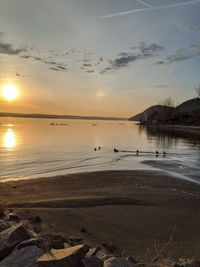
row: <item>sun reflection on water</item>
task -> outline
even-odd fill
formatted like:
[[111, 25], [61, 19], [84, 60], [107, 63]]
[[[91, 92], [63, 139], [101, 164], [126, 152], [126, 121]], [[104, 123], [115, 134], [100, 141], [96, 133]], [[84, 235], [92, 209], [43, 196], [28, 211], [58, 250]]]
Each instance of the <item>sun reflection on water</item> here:
[[16, 138], [15, 134], [12, 129], [8, 129], [5, 134], [4, 137], [4, 147], [7, 148], [14, 148], [16, 145]]

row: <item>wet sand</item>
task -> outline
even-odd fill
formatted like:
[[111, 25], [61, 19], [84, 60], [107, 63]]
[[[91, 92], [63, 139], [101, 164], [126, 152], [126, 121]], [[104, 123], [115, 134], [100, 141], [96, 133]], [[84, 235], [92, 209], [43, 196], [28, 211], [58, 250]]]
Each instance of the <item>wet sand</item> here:
[[[23, 217], [26, 217], [33, 213], [41, 216], [43, 223], [43, 231], [76, 236], [80, 236], [89, 242], [94, 243], [113, 242], [123, 248], [124, 252], [138, 259], [147, 258], [155, 254], [155, 240], [158, 246], [160, 246], [167, 241], [176, 223], [176, 229], [173, 241], [166, 253], [170, 253], [170, 257], [192, 257], [200, 254], [198, 250], [200, 242], [200, 186], [171, 176], [163, 171], [100, 171], [102, 172], [81, 173], [49, 178], [45, 178], [5, 182], [0, 183], [0, 203], [8, 208], [14, 210]], [[79, 231], [84, 227], [90, 234], [83, 234]]]

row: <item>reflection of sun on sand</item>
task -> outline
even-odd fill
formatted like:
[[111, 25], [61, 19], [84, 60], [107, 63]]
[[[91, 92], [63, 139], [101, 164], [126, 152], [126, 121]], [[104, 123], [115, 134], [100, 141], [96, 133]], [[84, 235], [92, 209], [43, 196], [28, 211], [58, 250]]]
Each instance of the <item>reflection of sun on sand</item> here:
[[14, 148], [16, 145], [16, 138], [14, 132], [10, 129], [9, 128], [5, 134], [4, 139], [4, 147], [7, 148]]

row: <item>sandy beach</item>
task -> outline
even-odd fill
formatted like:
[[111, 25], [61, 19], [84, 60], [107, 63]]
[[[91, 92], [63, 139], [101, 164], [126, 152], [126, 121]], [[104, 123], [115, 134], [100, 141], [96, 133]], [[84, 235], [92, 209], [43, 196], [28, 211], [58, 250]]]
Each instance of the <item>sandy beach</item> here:
[[[49, 178], [3, 182], [0, 185], [0, 203], [4, 206], [17, 212], [21, 217], [25, 218], [31, 214], [37, 214], [41, 216], [43, 223], [43, 231], [69, 235], [81, 237], [88, 242], [93, 244], [107, 242], [112, 242], [123, 248], [124, 252], [132, 256], [137, 259], [146, 258], [155, 254], [155, 243], [160, 246], [167, 241], [176, 223], [176, 229], [173, 241], [166, 253], [170, 253], [170, 257], [192, 257], [197, 255], [200, 239], [200, 186], [178, 179], [160, 171], [100, 171], [102, 172], [82, 173]], [[80, 233], [83, 227], [87, 230], [87, 234]]]

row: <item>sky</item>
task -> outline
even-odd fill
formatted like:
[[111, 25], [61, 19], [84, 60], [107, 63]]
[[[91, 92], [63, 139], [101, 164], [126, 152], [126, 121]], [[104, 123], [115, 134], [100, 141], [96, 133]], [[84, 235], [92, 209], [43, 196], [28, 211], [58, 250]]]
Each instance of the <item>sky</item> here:
[[142, 111], [151, 105], [157, 104], [163, 99], [172, 96], [176, 104], [196, 96], [194, 87], [200, 85], [200, 0], [77, 0], [1, 0], [0, 7], [0, 88], [9, 83], [13, 84], [20, 90], [20, 96], [14, 102], [7, 102], [0, 95], [0, 112], [39, 113], [128, 117]]

